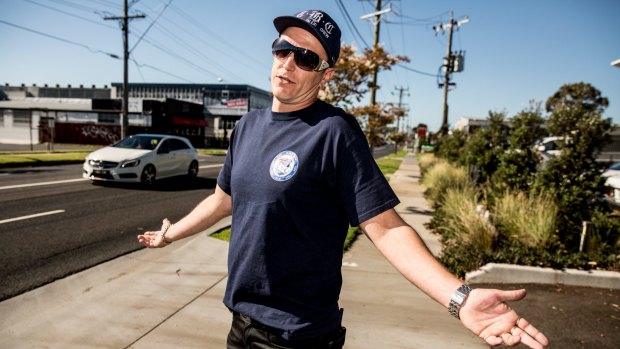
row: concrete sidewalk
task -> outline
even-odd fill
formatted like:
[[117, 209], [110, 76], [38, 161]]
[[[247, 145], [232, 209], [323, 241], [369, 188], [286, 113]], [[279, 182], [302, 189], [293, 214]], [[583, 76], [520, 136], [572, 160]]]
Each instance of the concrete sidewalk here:
[[[208, 236], [211, 232], [229, 224], [229, 220], [224, 220], [211, 230], [157, 250], [144, 249], [100, 265], [0, 303], [0, 348], [151, 348], [223, 348], [232, 317], [222, 302], [227, 275], [226, 262], [228, 244]], [[340, 304], [345, 308], [344, 323], [348, 330], [345, 348], [488, 348], [485, 344], [449, 315], [446, 309], [423, 294], [396, 272], [363, 234], [346, 255], [343, 262], [344, 283]], [[391, 176], [390, 182], [402, 202], [396, 209], [421, 235], [434, 253], [440, 252], [440, 243], [424, 227], [432, 213], [422, 195], [423, 189], [418, 183], [420, 176], [415, 156], [411, 154], [405, 158], [397, 172]]]

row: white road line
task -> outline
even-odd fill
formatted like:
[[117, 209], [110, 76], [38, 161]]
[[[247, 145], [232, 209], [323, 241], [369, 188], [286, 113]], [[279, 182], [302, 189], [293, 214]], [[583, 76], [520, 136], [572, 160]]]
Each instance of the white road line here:
[[29, 219], [44, 216], [56, 214], [65, 212], [65, 210], [54, 210], [56, 211], [51, 211], [35, 214], [19, 217], [2, 220], [0, 220], [0, 224], [2, 224], [16, 221]]
[[215, 164], [213, 165], [204, 165], [199, 167], [199, 168], [204, 169], [204, 168], [208, 168], [223, 167], [223, 164]]
[[39, 186], [58, 184], [68, 183], [88, 180], [89, 179], [81, 178], [77, 178], [79, 179], [62, 180], [58, 181], [44, 182], [25, 184], [6, 186], [0, 187], [0, 190], [12, 189]]

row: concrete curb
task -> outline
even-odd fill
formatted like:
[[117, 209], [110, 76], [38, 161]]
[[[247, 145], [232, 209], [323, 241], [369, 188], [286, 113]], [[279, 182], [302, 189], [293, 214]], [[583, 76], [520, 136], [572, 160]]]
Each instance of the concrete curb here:
[[525, 283], [548, 284], [560, 284], [576, 286], [616, 289], [620, 289], [620, 273], [611, 271], [601, 271], [599, 270], [587, 271], [572, 269], [557, 270], [550, 268], [546, 268], [494, 263], [490, 263], [477, 270], [467, 273], [465, 277], [466, 281], [473, 283]]

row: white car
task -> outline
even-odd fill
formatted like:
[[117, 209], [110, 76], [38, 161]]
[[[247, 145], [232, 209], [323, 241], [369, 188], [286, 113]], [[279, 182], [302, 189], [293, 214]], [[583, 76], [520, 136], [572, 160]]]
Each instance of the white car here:
[[137, 182], [148, 186], [154, 184], [156, 180], [176, 176], [185, 175], [193, 178], [197, 176], [199, 167], [197, 152], [186, 138], [176, 136], [159, 134], [136, 134], [128, 137], [110, 146], [105, 147], [88, 154], [83, 165], [83, 177], [95, 181], [124, 182]]
[[620, 163], [615, 163], [604, 172], [602, 176], [606, 178], [605, 189], [605, 199], [610, 203], [616, 206], [620, 207]]
[[611, 204], [615, 206], [620, 207], [620, 176], [613, 177], [608, 177], [605, 184], [605, 199]]
[[620, 162], [619, 162], [610, 166], [602, 175], [604, 177], [609, 177], [620, 176]]

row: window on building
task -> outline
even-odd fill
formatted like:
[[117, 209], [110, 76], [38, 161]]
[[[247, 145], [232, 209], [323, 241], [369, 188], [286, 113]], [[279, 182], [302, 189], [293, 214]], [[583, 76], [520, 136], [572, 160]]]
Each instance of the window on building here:
[[29, 127], [31, 123], [31, 111], [29, 110], [13, 110], [13, 124], [14, 126]]
[[97, 118], [98, 122], [98, 123], [107, 124], [120, 124], [120, 116], [117, 114], [99, 113]]

